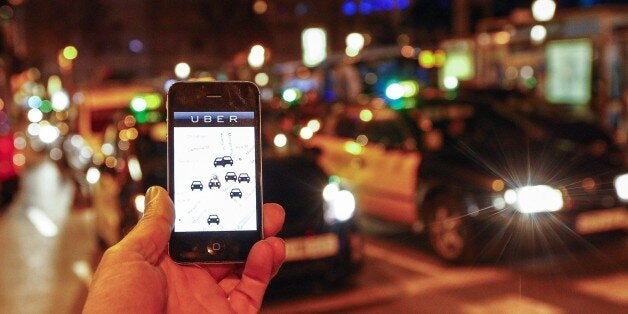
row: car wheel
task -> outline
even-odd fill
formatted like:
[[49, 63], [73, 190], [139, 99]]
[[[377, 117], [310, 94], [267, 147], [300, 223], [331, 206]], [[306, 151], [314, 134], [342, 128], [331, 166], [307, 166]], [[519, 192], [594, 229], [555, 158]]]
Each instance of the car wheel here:
[[468, 220], [463, 214], [463, 208], [462, 203], [455, 196], [448, 193], [443, 193], [433, 197], [428, 206], [426, 215], [427, 231], [427, 235], [431, 246], [437, 255], [446, 260], [452, 262], [470, 262], [473, 258], [473, 244], [470, 238]]

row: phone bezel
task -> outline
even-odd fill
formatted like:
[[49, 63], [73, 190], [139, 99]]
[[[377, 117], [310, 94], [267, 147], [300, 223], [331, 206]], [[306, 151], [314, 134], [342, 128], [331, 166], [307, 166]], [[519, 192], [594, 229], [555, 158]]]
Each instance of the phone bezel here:
[[[257, 201], [256, 206], [257, 230], [251, 231], [215, 231], [193, 232], [178, 232], [173, 228], [168, 248], [170, 257], [178, 263], [238, 263], [244, 261], [253, 245], [263, 237], [262, 195], [261, 142], [261, 114], [259, 90], [256, 85], [250, 82], [234, 81], [226, 82], [178, 82], [170, 86], [167, 97], [168, 135], [168, 191], [170, 196], [174, 201], [174, 161], [172, 157], [174, 122], [174, 112], [234, 112], [243, 111], [254, 112], [256, 168], [256, 187]], [[218, 243], [222, 246], [218, 251], [209, 249]]]

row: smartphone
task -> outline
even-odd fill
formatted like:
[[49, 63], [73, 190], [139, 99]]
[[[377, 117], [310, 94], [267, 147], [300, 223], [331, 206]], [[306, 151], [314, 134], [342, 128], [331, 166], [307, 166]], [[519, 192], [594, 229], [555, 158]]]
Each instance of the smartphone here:
[[167, 99], [168, 131], [168, 192], [174, 203], [175, 221], [169, 244], [169, 254], [174, 261], [181, 263], [236, 263], [245, 261], [253, 244], [263, 238], [262, 217], [261, 150], [260, 98], [257, 86], [250, 82], [177, 82], [169, 88]]

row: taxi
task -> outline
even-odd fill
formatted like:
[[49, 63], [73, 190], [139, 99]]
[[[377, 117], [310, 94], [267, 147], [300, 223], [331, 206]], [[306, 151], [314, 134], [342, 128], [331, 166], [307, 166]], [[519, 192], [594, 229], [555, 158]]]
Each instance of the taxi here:
[[395, 110], [385, 106], [347, 106], [326, 119], [326, 125], [309, 141], [309, 145], [320, 149], [319, 163], [326, 171], [339, 177], [341, 184], [354, 192], [358, 209], [365, 215], [411, 228], [426, 235], [435, 253], [443, 259], [453, 262], [469, 262], [509, 252], [517, 254], [526, 247], [549, 247], [548, 243], [581, 242], [584, 235], [616, 231], [624, 233], [628, 228], [628, 172], [621, 152], [608, 135], [592, 124], [572, 119], [549, 118], [508, 108], [497, 102], [434, 99], [421, 102], [417, 109]]

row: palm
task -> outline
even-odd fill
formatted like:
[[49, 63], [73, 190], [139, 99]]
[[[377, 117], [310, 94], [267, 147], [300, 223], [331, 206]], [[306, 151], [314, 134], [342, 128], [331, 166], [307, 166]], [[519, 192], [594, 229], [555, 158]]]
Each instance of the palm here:
[[147, 194], [147, 210], [137, 226], [121, 241], [105, 253], [94, 276], [84, 310], [86, 312], [162, 312], [166, 310], [170, 312], [196, 313], [208, 311], [222, 313], [232, 312], [243, 313], [259, 312], [265, 290], [270, 280], [277, 272], [285, 257], [285, 246], [282, 240], [273, 236], [278, 233], [282, 226], [284, 217], [283, 209], [278, 204], [264, 204], [264, 233], [269, 237], [256, 243], [251, 250], [245, 264], [187, 265], [176, 264], [165, 252], [174, 219], [173, 205], [163, 188], [151, 188]]

